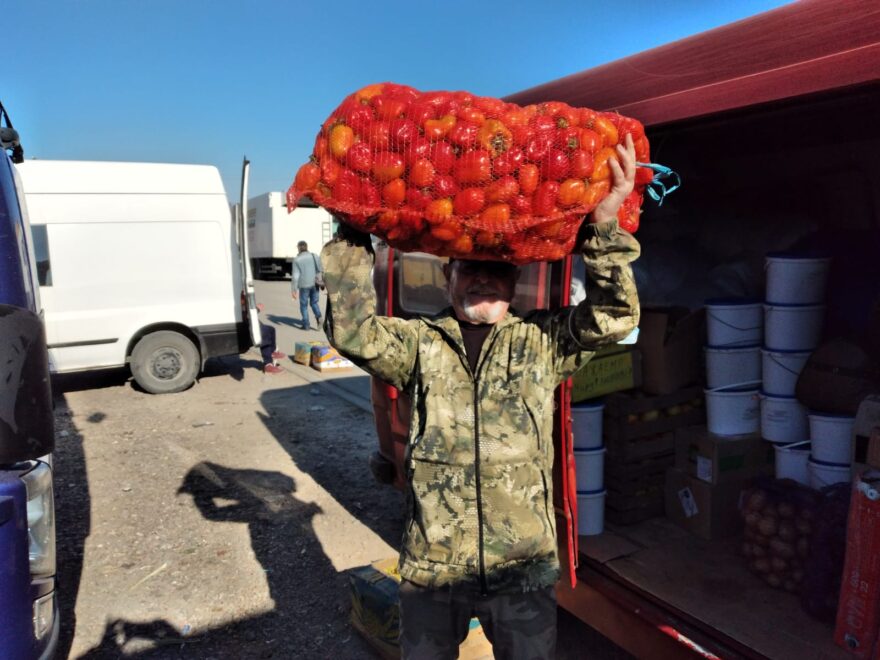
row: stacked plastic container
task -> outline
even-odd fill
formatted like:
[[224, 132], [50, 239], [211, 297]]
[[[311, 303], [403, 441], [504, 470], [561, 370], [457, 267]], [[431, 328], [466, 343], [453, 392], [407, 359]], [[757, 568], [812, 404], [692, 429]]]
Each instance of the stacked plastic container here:
[[601, 534], [604, 528], [604, 508], [606, 493], [604, 486], [604, 448], [602, 420], [604, 405], [598, 401], [588, 401], [571, 405], [573, 436], [573, 451], [575, 460], [577, 492], [578, 534], [587, 536]]
[[759, 410], [759, 392], [761, 381], [761, 342], [764, 331], [764, 313], [761, 301], [753, 299], [715, 299], [706, 301], [707, 335], [707, 344], [704, 349], [707, 375], [706, 402], [707, 428], [710, 433], [719, 436], [737, 436], [757, 433], [760, 427]]

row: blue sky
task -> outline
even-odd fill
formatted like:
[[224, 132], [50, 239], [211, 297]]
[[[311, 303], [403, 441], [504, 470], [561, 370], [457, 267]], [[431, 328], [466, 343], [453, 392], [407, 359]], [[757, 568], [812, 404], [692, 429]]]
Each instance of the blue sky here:
[[28, 158], [207, 163], [219, 167], [230, 199], [238, 198], [242, 155], [252, 160], [250, 195], [287, 188], [298, 166], [307, 159], [320, 123], [346, 95], [366, 84], [390, 80], [423, 89], [464, 89], [480, 95], [502, 96], [786, 4], [777, 0], [619, 0], [467, 2], [456, 0], [434, 3], [338, 0], [303, 2], [273, 0], [7, 0], [3, 4], [5, 50], [0, 76], [0, 96], [21, 136]]

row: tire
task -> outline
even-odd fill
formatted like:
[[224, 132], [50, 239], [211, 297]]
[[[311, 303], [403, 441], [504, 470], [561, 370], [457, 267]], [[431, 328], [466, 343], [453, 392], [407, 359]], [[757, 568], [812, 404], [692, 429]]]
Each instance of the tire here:
[[132, 351], [130, 365], [132, 374], [136, 382], [149, 393], [158, 394], [180, 392], [193, 384], [200, 368], [200, 359], [199, 352], [191, 340], [178, 332], [170, 331], [158, 331], [147, 335], [140, 339]]

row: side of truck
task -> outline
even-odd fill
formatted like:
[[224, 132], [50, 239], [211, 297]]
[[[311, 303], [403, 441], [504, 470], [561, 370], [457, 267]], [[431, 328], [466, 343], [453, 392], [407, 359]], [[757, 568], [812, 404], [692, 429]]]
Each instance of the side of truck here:
[[329, 213], [308, 200], [303, 200], [291, 215], [287, 211], [285, 195], [280, 192], [270, 192], [252, 198], [248, 201], [247, 236], [251, 265], [254, 276], [261, 279], [290, 277], [292, 269], [292, 259], [297, 255], [297, 242], [306, 241], [312, 251], [317, 252], [331, 238], [333, 231], [333, 220]]
[[199, 165], [30, 160], [20, 166], [31, 219], [40, 289], [45, 311], [50, 355], [54, 370], [61, 373], [129, 365], [136, 381], [147, 391], [155, 393], [179, 392], [192, 384], [208, 358], [242, 353], [259, 341], [240, 219], [233, 217], [217, 168]]
[[[826, 337], [864, 332], [873, 307], [880, 301], [880, 171], [875, 164], [880, 138], [875, 127], [880, 107], [880, 8], [866, 0], [803, 0], [769, 12], [509, 96], [506, 100], [522, 104], [554, 100], [601, 110], [615, 110], [644, 122], [655, 160], [679, 172], [684, 186], [660, 208], [648, 204], [638, 236], [644, 251], [635, 268], [642, 303], [700, 305], [705, 283], [725, 284], [742, 296], [759, 295], [764, 253], [784, 249], [819, 249], [833, 256], [825, 323]], [[610, 535], [579, 537], [574, 512], [577, 499], [572, 473], [571, 383], [564, 383], [557, 392], [555, 416], [556, 467], [554, 476], [560, 557], [567, 570], [557, 588], [559, 604], [638, 658], [831, 658], [848, 656], [833, 643], [831, 625], [809, 618], [794, 595], [770, 588], [747, 571], [744, 559], [724, 542], [705, 542], [665, 521], [615, 527]], [[380, 313], [405, 316], [441, 305], [442, 279], [429, 259], [384, 248], [377, 252], [375, 278]], [[409, 414], [406, 396], [374, 380], [373, 397], [380, 448], [372, 463], [376, 475], [400, 486]], [[517, 294], [525, 297], [519, 308], [568, 305], [573, 260], [531, 265]]]

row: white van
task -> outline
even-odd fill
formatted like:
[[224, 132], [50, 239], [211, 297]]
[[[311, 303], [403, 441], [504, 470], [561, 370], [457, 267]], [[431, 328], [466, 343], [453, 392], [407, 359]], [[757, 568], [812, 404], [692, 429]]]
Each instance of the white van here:
[[199, 165], [29, 160], [19, 167], [30, 215], [50, 357], [58, 373], [128, 365], [137, 383], [150, 393], [178, 392], [190, 386], [209, 357], [242, 353], [260, 341], [241, 221], [234, 218], [217, 168]]

